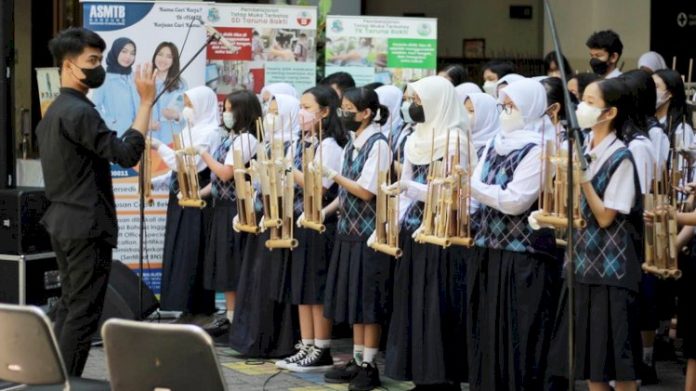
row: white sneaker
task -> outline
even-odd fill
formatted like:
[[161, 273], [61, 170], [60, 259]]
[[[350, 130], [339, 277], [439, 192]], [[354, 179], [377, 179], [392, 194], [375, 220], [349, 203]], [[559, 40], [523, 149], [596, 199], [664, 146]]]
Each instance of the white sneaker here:
[[306, 358], [311, 351], [312, 345], [305, 345], [301, 342], [298, 342], [295, 346], [297, 352], [293, 355], [281, 360], [275, 362], [276, 367], [283, 369], [288, 369], [289, 365], [294, 364]]

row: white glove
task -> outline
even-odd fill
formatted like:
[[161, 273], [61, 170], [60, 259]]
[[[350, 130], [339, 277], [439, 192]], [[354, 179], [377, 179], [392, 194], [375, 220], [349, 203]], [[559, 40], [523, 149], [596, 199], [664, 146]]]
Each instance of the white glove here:
[[262, 216], [259, 222], [259, 232], [261, 233], [265, 232], [266, 228], [264, 222], [265, 224], [265, 216]]
[[319, 166], [318, 164], [314, 164], [314, 162], [313, 162], [309, 164], [309, 169], [314, 171], [312, 172], [318, 172], [321, 168], [321, 173], [322, 177], [331, 180], [333, 180], [338, 173], [338, 172], [330, 168], [325, 165]]
[[177, 191], [176, 194], [176, 199], [179, 200], [185, 197], [183, 196], [182, 196], [180, 191]]
[[593, 180], [593, 175], [590, 170], [589, 168], [581, 172], [581, 184], [584, 183], [591, 182], [592, 178]]
[[159, 139], [152, 137], [151, 140], [151, 149], [153, 149], [157, 150], [163, 144]]
[[305, 215], [304, 212], [297, 218], [296, 223], [297, 227], [300, 228], [302, 227], [302, 223], [303, 223], [305, 219]]
[[370, 236], [367, 241], [368, 248], [369, 247], [376, 242], [376, 229]]
[[544, 228], [553, 228], [553, 226], [546, 224], [539, 223], [538, 218], [538, 217], [542, 212], [541, 210], [537, 210], [533, 212], [528, 216], [528, 222], [530, 226], [533, 230], [538, 230]]
[[382, 191], [390, 195], [397, 195], [402, 193], [408, 190], [409, 186], [409, 181], [404, 180], [400, 180], [395, 182], [390, 185], [382, 184], [381, 187]]
[[412, 238], [415, 239], [416, 239], [418, 235], [419, 235], [421, 231], [421, 227], [419, 226], [414, 232], [412, 235]]
[[239, 216], [237, 213], [233, 219], [233, 230], [238, 233], [240, 233], [240, 230], [238, 229], [239, 221]]

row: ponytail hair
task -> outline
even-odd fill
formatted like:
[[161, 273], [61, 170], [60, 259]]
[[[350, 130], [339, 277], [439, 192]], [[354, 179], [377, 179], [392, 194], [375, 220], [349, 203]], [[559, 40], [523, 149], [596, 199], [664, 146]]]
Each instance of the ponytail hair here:
[[377, 93], [373, 90], [362, 87], [348, 89], [344, 92], [343, 99], [347, 99], [349, 101], [360, 111], [367, 109], [371, 110], [370, 122], [375, 122], [381, 126], [385, 125], [389, 117], [389, 109], [380, 103]]

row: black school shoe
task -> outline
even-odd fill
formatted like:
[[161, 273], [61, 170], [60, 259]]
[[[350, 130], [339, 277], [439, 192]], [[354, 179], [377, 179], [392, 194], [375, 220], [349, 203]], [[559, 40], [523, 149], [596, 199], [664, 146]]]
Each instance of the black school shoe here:
[[333, 360], [330, 348], [319, 348], [315, 346], [312, 346], [309, 351], [306, 357], [292, 364], [287, 365], [287, 369], [293, 372], [306, 373], [324, 372], [333, 368]]
[[360, 368], [357, 364], [354, 358], [350, 358], [352, 359], [346, 364], [342, 366], [337, 366], [325, 373], [324, 378], [325, 382], [334, 384], [351, 382], [357, 375]]
[[659, 380], [657, 375], [655, 366], [650, 366], [646, 364], [641, 362], [639, 372], [641, 384], [642, 386], [651, 385], [659, 384]]
[[348, 389], [351, 391], [369, 391], [381, 386], [381, 382], [378, 370], [375, 363], [363, 362], [359, 368], [358, 372], [354, 379], [350, 383]]

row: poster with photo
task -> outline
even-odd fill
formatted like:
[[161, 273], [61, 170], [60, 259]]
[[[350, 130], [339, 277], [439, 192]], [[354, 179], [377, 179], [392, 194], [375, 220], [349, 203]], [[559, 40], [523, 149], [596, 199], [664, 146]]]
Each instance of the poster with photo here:
[[358, 85], [377, 82], [402, 86], [410, 81], [435, 74], [437, 61], [437, 19], [428, 18], [365, 16], [331, 16], [327, 16], [326, 44], [325, 54], [326, 62], [325, 75], [341, 71], [350, 73]]
[[[196, 20], [205, 17], [208, 5], [203, 3], [165, 2], [123, 2], [82, 0], [84, 27], [97, 32], [107, 43], [103, 64], [107, 72], [105, 84], [87, 94], [108, 126], [120, 135], [131, 126], [138, 108], [139, 100], [133, 77], [136, 64], [151, 63], [158, 69], [157, 92], [164, 92], [153, 108], [150, 129], [154, 137], [170, 145], [172, 141], [172, 134], [181, 131], [183, 124], [180, 113], [183, 108], [183, 94], [185, 90], [205, 84], [206, 65], [205, 50], [197, 57], [178, 79], [173, 78], [206, 42], [206, 31]], [[138, 167], [128, 169], [112, 164], [112, 173], [119, 229], [118, 246], [112, 256], [133, 268], [137, 267], [139, 260], [139, 214]], [[146, 207], [145, 237], [144, 280], [155, 293], [159, 293], [168, 192], [154, 192], [154, 205]], [[154, 151], [149, 151], [153, 178], [168, 173], [169, 169]]]
[[317, 12], [316, 7], [243, 4], [214, 4], [207, 9], [206, 22], [213, 26], [228, 40], [238, 47], [237, 52], [231, 52], [218, 42], [211, 43], [207, 49], [206, 84], [215, 90], [220, 100], [235, 89], [244, 88], [259, 94], [265, 84], [284, 82], [292, 84], [299, 93], [315, 85], [316, 73], [316, 44]]

